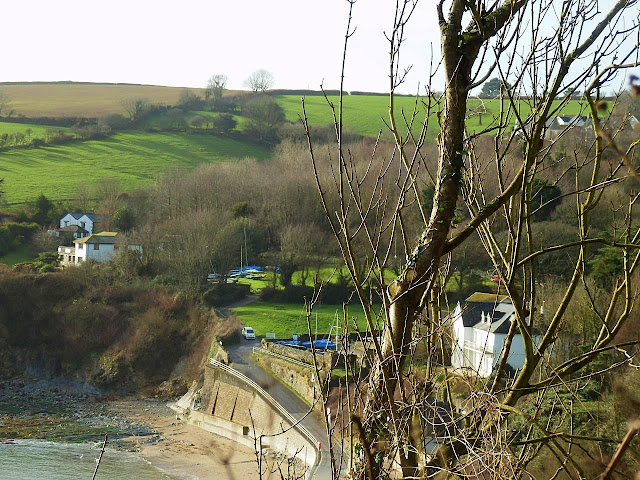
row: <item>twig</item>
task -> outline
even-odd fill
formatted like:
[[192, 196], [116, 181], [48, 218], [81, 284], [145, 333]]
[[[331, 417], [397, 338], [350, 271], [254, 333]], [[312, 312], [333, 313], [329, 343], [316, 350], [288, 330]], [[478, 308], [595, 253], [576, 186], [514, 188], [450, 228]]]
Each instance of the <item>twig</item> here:
[[105, 449], [108, 439], [108, 434], [105, 434], [104, 440], [99, 457], [98, 457], [95, 469], [91, 480], [95, 480], [101, 461], [102, 458], [105, 451]]
[[640, 431], [640, 419], [637, 419], [630, 424], [627, 433], [618, 447], [602, 475], [600, 480], [607, 480], [629, 447], [633, 439]]
[[366, 469], [369, 480], [374, 480], [373, 465], [373, 460], [370, 449], [362, 423], [359, 417], [355, 415], [352, 415], [351, 419], [357, 428], [359, 436], [361, 441], [366, 463]]

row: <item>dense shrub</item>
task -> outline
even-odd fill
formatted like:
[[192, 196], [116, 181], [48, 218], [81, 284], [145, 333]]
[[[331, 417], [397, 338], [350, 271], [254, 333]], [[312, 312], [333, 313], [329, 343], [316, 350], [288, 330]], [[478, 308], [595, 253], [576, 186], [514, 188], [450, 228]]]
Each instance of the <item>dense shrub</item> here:
[[272, 97], [262, 95], [258, 96], [252, 96], [244, 105], [242, 109], [243, 115], [249, 119], [244, 128], [245, 133], [249, 135], [255, 136], [261, 140], [274, 141], [277, 137], [278, 126], [285, 122], [285, 111]]
[[221, 132], [226, 133], [232, 130], [236, 127], [237, 123], [231, 114], [227, 113], [222, 113], [213, 119], [213, 123], [216, 129]]
[[45, 139], [46, 143], [51, 144], [62, 144], [67, 143], [74, 140], [74, 136], [67, 134], [64, 130], [48, 129], [45, 134]]
[[0, 225], [0, 255], [4, 255], [9, 251], [27, 243], [35, 233], [39, 230], [39, 226], [35, 223], [22, 223], [13, 222]]
[[[262, 301], [277, 303], [298, 303], [303, 302], [305, 298], [309, 299], [314, 297], [314, 287], [290, 285], [283, 289], [279, 289], [268, 287], [262, 290], [260, 297]], [[325, 304], [333, 304], [337, 305], [349, 302], [352, 298], [353, 294], [353, 287], [342, 284], [335, 284], [331, 283], [324, 286], [321, 291], [319, 297], [319, 301]], [[375, 303], [380, 302], [380, 296], [374, 293], [373, 298]], [[369, 292], [365, 291], [366, 295], [369, 296]]]
[[77, 126], [72, 127], [72, 132], [79, 138], [83, 140], [95, 139], [104, 138], [112, 131], [108, 128], [102, 126], [93, 124], [95, 125]]
[[108, 129], [111, 131], [120, 131], [125, 130], [130, 127], [131, 123], [127, 118], [120, 114], [113, 113], [111, 114], [106, 114], [98, 118], [98, 126], [104, 129]]
[[228, 305], [243, 299], [249, 294], [249, 285], [233, 284], [220, 283], [215, 285], [204, 293], [203, 300], [208, 306], [217, 307]]
[[10, 361], [19, 351], [21, 358], [45, 358], [55, 374], [75, 372], [85, 372], [87, 376], [103, 387], [137, 389], [150, 384], [158, 384], [169, 377], [179, 359], [187, 354], [207, 328], [211, 320], [194, 305], [179, 295], [148, 286], [125, 286], [104, 266], [86, 264], [78, 268], [68, 268], [63, 271], [44, 275], [23, 273], [0, 269], [0, 329], [4, 354], [0, 360], [1, 375], [17, 368], [15, 361]]

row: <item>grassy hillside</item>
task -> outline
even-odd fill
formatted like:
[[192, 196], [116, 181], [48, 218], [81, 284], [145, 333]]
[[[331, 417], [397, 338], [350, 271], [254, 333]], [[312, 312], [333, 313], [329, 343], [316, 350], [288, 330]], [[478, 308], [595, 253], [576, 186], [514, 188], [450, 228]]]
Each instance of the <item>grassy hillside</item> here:
[[32, 200], [41, 193], [54, 200], [71, 199], [80, 185], [102, 178], [114, 178], [124, 190], [151, 184], [158, 175], [174, 166], [191, 169], [204, 162], [215, 162], [237, 158], [252, 157], [263, 159], [270, 157], [270, 150], [217, 136], [177, 133], [156, 133], [136, 132], [118, 134], [103, 140], [94, 140], [36, 149], [13, 149], [0, 153], [0, 177], [4, 179], [5, 200], [9, 203], [20, 203]]
[[[134, 132], [118, 134], [108, 139], [74, 143], [37, 149], [11, 149], [0, 153], [0, 178], [4, 178], [5, 200], [10, 203], [20, 203], [34, 199], [41, 192], [54, 200], [71, 199], [79, 185], [105, 177], [117, 179], [124, 190], [150, 184], [157, 175], [176, 165], [189, 170], [201, 163], [219, 161], [249, 156], [264, 159], [271, 155], [267, 149], [216, 136], [173, 133], [152, 133]], [[122, 98], [133, 96], [145, 96], [155, 103], [175, 104], [183, 88], [133, 85], [81, 84], [23, 84], [19, 85], [0, 85], [0, 89], [11, 97], [11, 107], [18, 114], [30, 116], [95, 116], [110, 112], [123, 112], [120, 102]], [[382, 121], [388, 119], [388, 98], [384, 96], [344, 96], [344, 119], [346, 128], [362, 135], [376, 136], [381, 128], [385, 139], [391, 138]], [[306, 100], [308, 118], [312, 125], [325, 125], [332, 123], [332, 114], [323, 96], [309, 96]], [[31, 131], [30, 138], [44, 137], [49, 126], [0, 122], [0, 134]], [[276, 97], [285, 110], [288, 120], [296, 121], [301, 113], [300, 95], [281, 95]], [[483, 105], [488, 113], [483, 115], [481, 126], [479, 116], [471, 116], [470, 128], [478, 131], [490, 123], [491, 114], [499, 111], [498, 101], [484, 100]], [[396, 110], [409, 116], [415, 107], [424, 114], [424, 106], [409, 97], [397, 97]], [[437, 118], [432, 114], [427, 139], [434, 140], [437, 133]], [[581, 105], [574, 100], [564, 108], [563, 113], [575, 114], [580, 113]], [[210, 112], [188, 112], [183, 117], [188, 122], [195, 114], [210, 117], [218, 114]], [[476, 110], [480, 104], [480, 99], [471, 99], [470, 111]], [[152, 127], [162, 120], [158, 117], [149, 120], [146, 125]], [[246, 119], [240, 116], [234, 116], [240, 129]], [[333, 96], [328, 99], [337, 105], [338, 97]], [[414, 130], [419, 131], [421, 124], [417, 121]], [[523, 115], [528, 114], [527, 107], [523, 105]]]
[[[147, 97], [152, 103], [167, 104], [175, 104], [184, 88], [176, 87], [133, 85], [85, 84], [22, 84], [20, 85], [0, 85], [0, 89], [9, 95], [11, 101], [9, 108], [14, 110], [16, 114], [21, 114], [28, 117], [45, 116], [79, 116], [94, 117], [107, 113], [125, 113], [120, 103], [122, 98], [136, 96]], [[200, 94], [204, 89], [188, 89]]]
[[[379, 131], [383, 131], [383, 138], [391, 138], [383, 122], [389, 120], [389, 99], [385, 96], [355, 96], [344, 96], [343, 108], [344, 122], [346, 128], [356, 133], [367, 136], [377, 136]], [[305, 104], [307, 115], [310, 125], [326, 125], [332, 123], [333, 119], [332, 112], [325, 98], [321, 96], [310, 96], [305, 98]], [[500, 102], [496, 100], [483, 100], [472, 98], [469, 103], [469, 111], [476, 111], [482, 103], [488, 113], [482, 116], [482, 127], [480, 124], [480, 117], [476, 115], [472, 116], [469, 123], [470, 127], [478, 132], [490, 124], [491, 114], [498, 114], [500, 110]], [[408, 119], [415, 108], [418, 113], [417, 120], [424, 118], [425, 107], [421, 103], [416, 106], [416, 98], [406, 97], [396, 97], [395, 102], [397, 122], [401, 122], [403, 112]], [[287, 120], [296, 121], [302, 114], [301, 96], [296, 95], [285, 95], [276, 97], [285, 110]], [[430, 117], [427, 139], [434, 140], [438, 132], [437, 116], [433, 112]], [[571, 101], [563, 110], [562, 114], [575, 115], [584, 110], [579, 101]], [[523, 102], [521, 113], [525, 117], [530, 113], [530, 109]], [[337, 108], [339, 96], [329, 96], [328, 98]], [[414, 124], [414, 131], [418, 133], [422, 126], [422, 120]], [[406, 128], [401, 129], [405, 132]]]

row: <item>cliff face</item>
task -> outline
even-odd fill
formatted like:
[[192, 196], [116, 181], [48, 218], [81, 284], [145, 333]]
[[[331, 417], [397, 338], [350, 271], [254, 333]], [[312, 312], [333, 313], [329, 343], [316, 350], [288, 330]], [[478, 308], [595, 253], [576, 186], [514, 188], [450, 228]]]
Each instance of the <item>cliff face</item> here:
[[103, 271], [98, 268], [72, 268], [61, 272], [33, 275], [0, 269], [0, 379], [23, 373], [39, 376], [80, 376], [103, 388], [134, 389], [157, 384], [168, 378], [178, 361], [193, 348], [209, 323], [208, 315], [182, 297], [154, 287], [120, 284], [112, 278], [104, 278]]

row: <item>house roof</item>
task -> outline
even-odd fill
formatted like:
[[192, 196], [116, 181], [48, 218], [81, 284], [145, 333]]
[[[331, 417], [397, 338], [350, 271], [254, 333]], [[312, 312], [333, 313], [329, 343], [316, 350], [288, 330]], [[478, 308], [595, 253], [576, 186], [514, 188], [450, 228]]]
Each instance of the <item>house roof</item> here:
[[483, 311], [490, 311], [494, 306], [494, 302], [489, 303], [487, 302], [473, 302], [470, 304], [468, 303], [464, 308], [462, 314], [463, 327], [472, 327], [479, 323], [481, 319], [481, 315]]
[[98, 215], [91, 213], [67, 213], [65, 216], [69, 215], [78, 221], [81, 217], [85, 216], [94, 222], [99, 220], [99, 215]]
[[467, 303], [486, 303], [495, 304], [504, 301], [510, 297], [503, 295], [498, 295], [491, 293], [476, 292], [469, 297], [464, 301]]
[[95, 234], [84, 237], [75, 241], [75, 243], [103, 244], [112, 244], [116, 243], [117, 232], [101, 232], [96, 234]]
[[480, 322], [473, 327], [477, 329], [494, 333], [507, 334], [510, 328], [511, 322], [514, 316], [514, 312], [513, 311], [505, 313], [496, 312], [491, 316], [487, 315], [485, 318], [489, 319], [491, 321]]
[[514, 308], [508, 296], [477, 292], [466, 299], [466, 304], [462, 314], [463, 327], [471, 327], [495, 333], [507, 333], [509, 329], [511, 321], [514, 316]]
[[585, 127], [590, 119], [585, 116], [573, 115], [575, 116], [562, 115], [558, 115], [560, 116], [551, 117], [547, 120], [546, 125], [549, 128], [556, 128], [577, 127]]
[[71, 232], [76, 233], [74, 232], [80, 233], [84, 233], [84, 234], [88, 233], [88, 231], [78, 225], [73, 225], [69, 226], [60, 228], [57, 229], [58, 232]]

